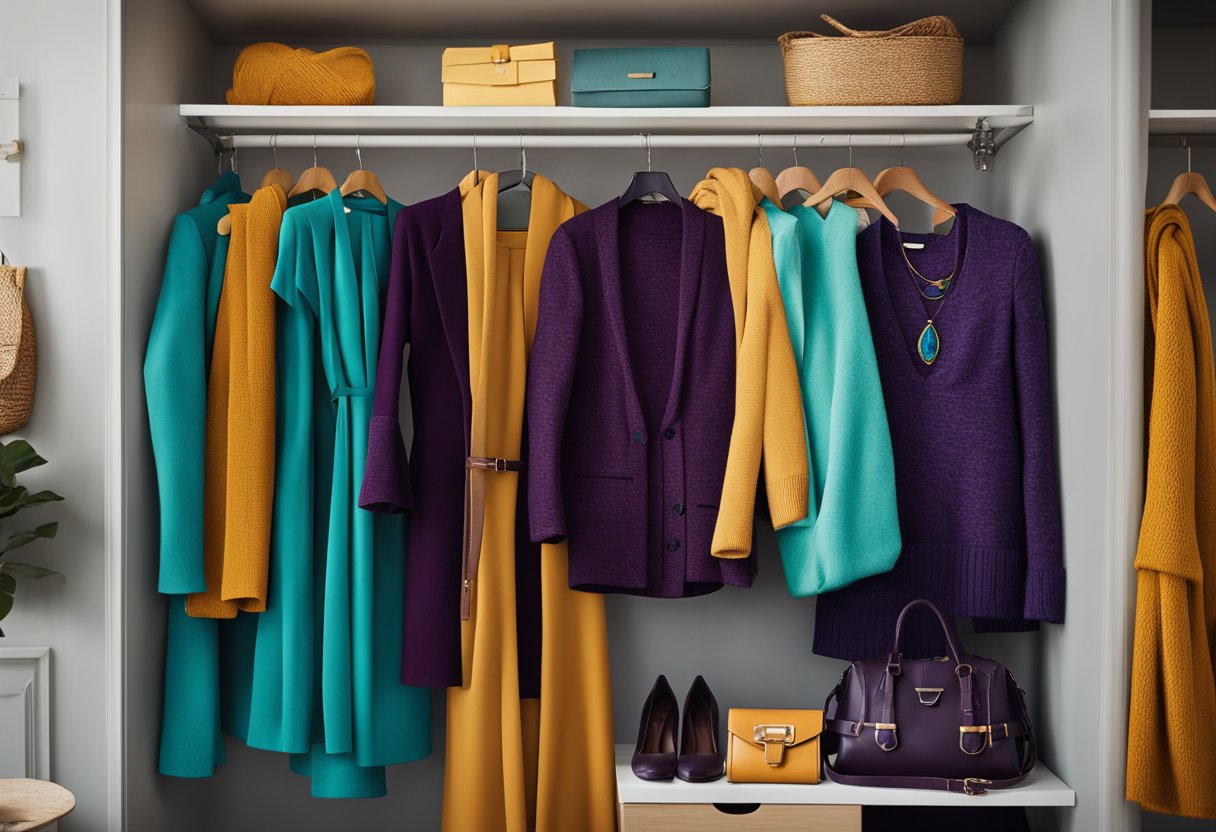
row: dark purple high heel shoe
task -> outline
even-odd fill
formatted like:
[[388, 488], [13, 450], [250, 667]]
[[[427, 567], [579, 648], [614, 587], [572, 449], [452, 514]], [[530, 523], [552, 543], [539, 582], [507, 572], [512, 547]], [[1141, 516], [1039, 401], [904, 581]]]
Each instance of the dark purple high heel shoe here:
[[680, 750], [676, 774], [681, 780], [697, 783], [716, 781], [724, 775], [725, 764], [719, 749], [719, 710], [716, 700], [702, 676], [698, 675], [692, 684], [685, 698]]
[[679, 719], [678, 704], [665, 675], [659, 675], [643, 706], [637, 742], [631, 763], [632, 772], [639, 778], [646, 780], [672, 780], [676, 773], [677, 761], [676, 745]]

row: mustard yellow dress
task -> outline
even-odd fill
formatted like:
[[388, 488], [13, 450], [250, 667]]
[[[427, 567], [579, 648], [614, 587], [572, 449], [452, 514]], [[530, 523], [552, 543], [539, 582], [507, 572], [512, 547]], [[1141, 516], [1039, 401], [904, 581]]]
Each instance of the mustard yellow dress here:
[[[484, 527], [469, 575], [467, 619], [462, 621], [463, 688], [449, 688], [447, 704], [447, 747], [443, 817], [444, 832], [607, 832], [615, 829], [615, 778], [608, 648], [603, 597], [569, 589], [566, 544], [543, 546], [540, 566], [541, 628], [539, 700], [520, 697], [516, 570], [518, 472], [470, 470], [470, 491], [476, 504], [484, 498]], [[461, 185], [468, 288], [470, 378], [473, 409], [470, 456], [516, 460], [521, 457], [527, 360], [536, 327], [540, 280], [548, 244], [558, 225], [586, 208], [539, 175], [534, 178], [528, 231], [496, 231], [497, 174], [471, 172]]]

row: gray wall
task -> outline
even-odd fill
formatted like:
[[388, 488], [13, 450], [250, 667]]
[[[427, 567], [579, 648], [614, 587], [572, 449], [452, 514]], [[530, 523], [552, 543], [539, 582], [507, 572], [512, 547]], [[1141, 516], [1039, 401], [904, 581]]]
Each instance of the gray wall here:
[[[1152, 28], [1151, 107], [1161, 109], [1195, 109], [1216, 108], [1216, 86], [1210, 82], [1216, 74], [1216, 26], [1162, 26]], [[1193, 197], [1184, 200], [1183, 206], [1191, 223], [1210, 316], [1216, 321], [1216, 216]], [[1158, 205], [1165, 197], [1174, 178], [1186, 168], [1186, 152], [1172, 147], [1152, 147], [1148, 155], [1148, 179], [1145, 197], [1145, 206]], [[1213, 832], [1216, 828], [1216, 820], [1195, 820], [1143, 812], [1142, 827], [1145, 832]], [[1209, 183], [1216, 182], [1216, 147], [1207, 146], [1192, 149], [1192, 168], [1208, 177]]]
[[61, 830], [104, 829], [107, 813], [106, 641], [105, 472], [107, 438], [106, 409], [106, 253], [110, 219], [107, 214], [106, 43], [107, 3], [80, 0], [34, 3], [0, 0], [0, 74], [21, 76], [20, 120], [24, 142], [22, 217], [0, 219], [0, 246], [15, 263], [29, 266], [26, 291], [36, 324], [39, 358], [36, 402], [30, 424], [16, 434], [31, 441], [50, 464], [28, 474], [29, 487], [59, 490], [68, 500], [5, 521], [6, 532], [53, 519], [60, 521], [59, 537], [20, 551], [21, 559], [41, 563], [67, 574], [37, 582], [19, 577], [16, 609], [4, 622], [0, 646], [51, 645], [52, 730], [51, 777], [75, 792], [79, 806]]

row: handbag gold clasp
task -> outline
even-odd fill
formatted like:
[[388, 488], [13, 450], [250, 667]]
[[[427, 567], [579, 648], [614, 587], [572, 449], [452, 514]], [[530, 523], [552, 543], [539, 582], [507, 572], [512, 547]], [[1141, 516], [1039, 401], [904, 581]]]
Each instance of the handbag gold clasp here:
[[510, 60], [510, 48], [508, 45], [500, 44], [491, 46], [491, 61], [496, 64], [508, 63]]
[[978, 751], [968, 751], [964, 745], [964, 739], [966, 735], [974, 733], [985, 734], [989, 734], [989, 725], [983, 725], [967, 726], [960, 726], [959, 746], [960, 750], [969, 755], [975, 756], [983, 752], [990, 743], [990, 737], [985, 737], [985, 743], [981, 745]]
[[990, 785], [992, 781], [988, 779], [967, 777], [963, 779], [963, 790], [966, 795], [971, 796], [982, 796], [988, 794], [987, 790], [984, 786]]
[[790, 724], [762, 724], [754, 726], [754, 741], [763, 744], [766, 764], [771, 767], [777, 767], [782, 763], [785, 747], [793, 745], [795, 738], [795, 727]]

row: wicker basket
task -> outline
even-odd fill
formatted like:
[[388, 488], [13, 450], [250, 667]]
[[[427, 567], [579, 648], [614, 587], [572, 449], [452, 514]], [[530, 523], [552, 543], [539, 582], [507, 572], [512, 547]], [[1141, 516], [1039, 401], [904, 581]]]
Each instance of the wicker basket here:
[[28, 422], [33, 404], [35, 388], [37, 355], [34, 327], [29, 308], [24, 298], [25, 267], [8, 265], [0, 254], [0, 434], [7, 434], [20, 429]]
[[945, 16], [927, 17], [887, 31], [855, 31], [826, 14], [821, 17], [844, 36], [827, 36], [812, 32], [789, 32], [778, 38], [784, 61], [789, 105], [932, 105], [957, 103], [961, 95], [963, 56], [963, 40], [953, 22]]

